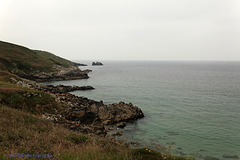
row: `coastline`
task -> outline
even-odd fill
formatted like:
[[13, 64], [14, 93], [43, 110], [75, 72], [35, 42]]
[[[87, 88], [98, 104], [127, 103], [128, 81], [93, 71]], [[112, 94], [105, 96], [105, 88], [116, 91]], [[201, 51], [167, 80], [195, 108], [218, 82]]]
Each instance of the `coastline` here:
[[118, 128], [125, 128], [126, 122], [133, 121], [144, 117], [142, 110], [131, 103], [126, 103], [122, 102], [110, 104], [104, 104], [103, 101], [97, 101], [82, 97], [76, 96], [68, 92], [76, 90], [84, 90], [95, 89], [90, 86], [65, 86], [61, 85], [55, 86], [37, 83], [43, 81], [52, 81], [82, 79], [89, 79], [88, 74], [92, 70], [80, 70], [77, 63], [62, 58], [48, 52], [32, 50], [21, 46], [0, 41], [0, 108], [1, 130], [4, 135], [0, 135], [0, 155], [12, 153], [51, 153], [58, 159], [66, 156], [69, 159], [88, 159], [93, 156], [96, 159], [116, 159], [144, 159], [143, 157], [151, 157], [155, 159], [171, 158], [176, 156], [153, 151], [147, 148], [134, 149], [130, 148], [130, 143], [115, 139], [114, 136], [120, 136], [121, 132], [114, 134], [110, 137], [106, 136], [108, 131]]
[[[26, 87], [30, 89], [35, 89], [43, 92], [47, 94], [54, 98], [57, 103], [63, 104], [67, 106], [64, 110], [59, 112], [57, 111], [53, 114], [46, 113], [41, 115], [42, 118], [51, 120], [55, 123], [60, 124], [69, 129], [77, 131], [81, 131], [82, 133], [99, 135], [105, 137], [108, 131], [112, 130], [118, 128], [116, 127], [123, 128], [126, 124], [126, 122], [133, 121], [144, 117], [142, 110], [131, 103], [127, 104], [123, 102], [115, 103], [106, 105], [101, 101], [97, 101], [89, 99], [85, 97], [79, 97], [67, 92], [70, 92], [76, 90], [90, 90], [95, 89], [91, 86], [82, 86], [80, 87], [76, 86], [72, 86], [56, 85], [58, 86], [48, 85], [21, 78], [18, 82], [15, 78], [11, 78], [12, 82], [22, 87]], [[27, 93], [23, 96], [30, 97], [32, 93]], [[117, 133], [112, 136], [120, 135], [122, 133]]]
[[[0, 77], [3, 85], [1, 89], [3, 94], [0, 93], [1, 104], [6, 104], [13, 108], [24, 109], [27, 111], [35, 112], [54, 121], [55, 123], [59, 123], [68, 128], [74, 130], [79, 130], [88, 133], [105, 136], [108, 129], [113, 128], [108, 125], [124, 127], [126, 122], [130, 120], [135, 120], [144, 116], [140, 108], [137, 107], [130, 103], [126, 104], [122, 102], [110, 104], [104, 104], [103, 101], [96, 101], [83, 97], [79, 97], [69, 93], [67, 93], [76, 90], [90, 90], [95, 88], [88, 86], [72, 86], [74, 87], [60, 85], [55, 87], [55, 86], [48, 85], [37, 82], [85, 79], [89, 79], [88, 73], [92, 71], [88, 69], [82, 71], [78, 66], [86, 66], [85, 64], [73, 62], [55, 55], [49, 52], [38, 50], [34, 50], [11, 43], [0, 41], [0, 73], [1, 71]], [[102, 63], [96, 62], [97, 66]]]

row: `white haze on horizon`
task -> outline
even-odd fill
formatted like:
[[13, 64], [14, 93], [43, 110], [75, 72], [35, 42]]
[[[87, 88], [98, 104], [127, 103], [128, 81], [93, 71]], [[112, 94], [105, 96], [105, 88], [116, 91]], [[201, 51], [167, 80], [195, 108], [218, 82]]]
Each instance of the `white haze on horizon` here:
[[22, 45], [34, 49], [46, 50], [60, 56], [68, 59], [87, 60], [189, 60], [235, 60], [240, 61], [240, 0], [131, 0], [60, 0], [42, 0], [38, 1], [26, 0], [0, 0], [0, 40]]

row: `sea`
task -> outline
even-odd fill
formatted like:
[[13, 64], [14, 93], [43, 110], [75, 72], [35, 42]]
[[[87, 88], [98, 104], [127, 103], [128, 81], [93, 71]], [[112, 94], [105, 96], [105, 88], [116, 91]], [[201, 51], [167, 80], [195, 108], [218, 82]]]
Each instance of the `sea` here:
[[60, 84], [81, 86], [92, 85], [96, 90], [82, 91], [75, 91], [71, 93], [78, 96], [82, 96], [109, 104], [122, 101], [128, 103], [130, 102], [142, 109], [145, 117], [134, 122], [128, 123], [124, 129], [120, 129], [117, 131], [123, 131], [123, 135], [117, 138], [130, 142], [138, 142], [140, 147], [145, 147], [182, 156], [192, 156], [198, 159], [214, 160], [219, 159], [235, 159], [240, 158], [240, 62], [218, 61], [120, 61], [100, 61], [105, 65], [101, 66], [91, 66], [91, 61], [78, 61], [89, 65], [87, 66], [80, 66], [80, 70], [89, 69], [93, 70], [89, 74], [89, 79], [80, 80], [60, 81], [48, 82], [48, 84], [56, 85]]

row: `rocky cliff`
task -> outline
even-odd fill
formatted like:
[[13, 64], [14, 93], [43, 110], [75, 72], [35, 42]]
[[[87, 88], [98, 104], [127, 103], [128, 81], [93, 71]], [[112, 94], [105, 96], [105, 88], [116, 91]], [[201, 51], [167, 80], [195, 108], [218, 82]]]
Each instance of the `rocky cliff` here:
[[56, 69], [55, 70], [51, 72], [34, 72], [27, 74], [21, 75], [21, 77], [32, 80], [39, 81], [51, 81], [56, 80], [54, 81], [61, 80], [68, 80], [81, 79], [85, 79], [89, 78], [88, 73], [91, 71], [89, 70], [81, 70], [76, 66], [64, 67], [57, 65], [56, 65], [52, 67]]
[[[56, 102], [68, 106], [63, 110], [57, 111], [53, 114], [45, 113], [41, 116], [46, 119], [50, 119], [56, 123], [62, 124], [67, 128], [80, 131], [84, 133], [101, 135], [105, 136], [109, 128], [120, 127], [124, 127], [126, 122], [144, 117], [144, 115], [140, 108], [137, 107], [130, 103], [129, 104], [122, 102], [111, 104], [105, 104], [101, 101], [96, 101], [83, 97], [79, 97], [72, 94], [68, 93], [69, 91], [80, 90], [84, 90], [95, 89], [90, 86], [81, 86], [83, 87], [73, 86], [74, 87], [61, 85], [55, 86], [38, 83], [33, 81], [24, 79], [17, 80], [16, 78], [11, 78], [12, 83], [16, 84], [19, 86], [28, 88], [38, 90], [50, 95], [54, 98]], [[29, 98], [35, 95], [30, 93], [25, 93], [24, 96]]]

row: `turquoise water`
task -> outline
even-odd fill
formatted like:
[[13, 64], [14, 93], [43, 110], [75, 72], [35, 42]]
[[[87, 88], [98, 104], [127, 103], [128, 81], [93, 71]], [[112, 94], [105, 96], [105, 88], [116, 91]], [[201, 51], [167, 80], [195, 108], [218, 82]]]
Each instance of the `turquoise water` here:
[[73, 93], [79, 96], [85, 96], [91, 99], [98, 100], [102, 100], [106, 103], [112, 103], [122, 101], [127, 102], [131, 102], [141, 108], [146, 117], [134, 123], [130, 123], [123, 129], [124, 133], [121, 139], [140, 142], [141, 146], [147, 146], [151, 148], [159, 148], [171, 146], [175, 152], [188, 155], [197, 155], [200, 159], [206, 156], [210, 156], [223, 159], [223, 155], [238, 155], [240, 158], [240, 62], [117, 62], [105, 61], [103, 66], [93, 66], [79, 67], [82, 69], [91, 69], [94, 71], [89, 74], [90, 78], [86, 80], [78, 80], [54, 82], [50, 82], [50, 84], [79, 85], [77, 86], [91, 85], [97, 89], [89, 91], [75, 91]]

